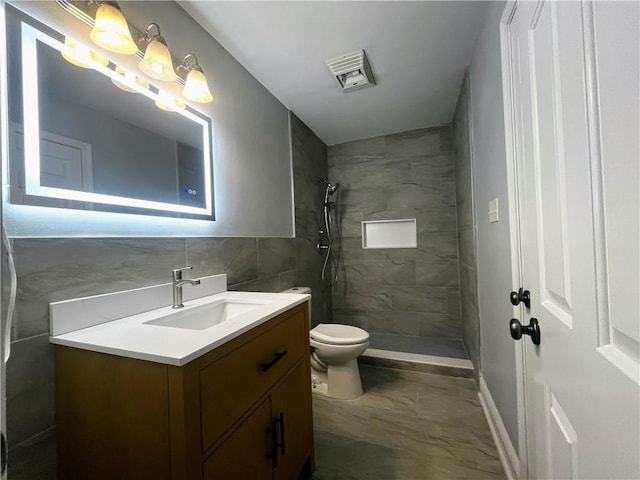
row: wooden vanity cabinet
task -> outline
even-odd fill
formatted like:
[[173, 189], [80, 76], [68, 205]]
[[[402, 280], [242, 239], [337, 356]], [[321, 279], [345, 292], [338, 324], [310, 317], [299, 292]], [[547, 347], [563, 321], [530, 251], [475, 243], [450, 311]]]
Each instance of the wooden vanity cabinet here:
[[180, 367], [60, 346], [56, 347], [58, 459], [60, 479], [107, 479], [228, 480], [295, 480], [303, 468], [313, 469], [313, 448], [308, 329], [308, 308], [306, 303], [295, 307], [230, 341], [184, 366]]
[[302, 466], [299, 459], [305, 459], [309, 444], [298, 441], [305, 438], [310, 427], [308, 413], [305, 407], [305, 397], [310, 394], [310, 390], [302, 386], [306, 377], [306, 364], [300, 361], [294, 368], [272, 391], [270, 396], [262, 401], [226, 440], [209, 456], [204, 465], [204, 480], [229, 479], [244, 479], [248, 480], [264, 478], [270, 478], [273, 470], [273, 480], [287, 480], [297, 478]]

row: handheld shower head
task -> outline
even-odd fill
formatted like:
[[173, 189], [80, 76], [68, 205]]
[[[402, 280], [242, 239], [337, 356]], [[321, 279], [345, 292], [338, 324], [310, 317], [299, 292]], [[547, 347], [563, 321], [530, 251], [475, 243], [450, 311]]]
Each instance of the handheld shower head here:
[[317, 180], [321, 181], [326, 184], [327, 188], [327, 191], [328, 195], [333, 195], [338, 189], [340, 185], [341, 184], [337, 183], [335, 185], [330, 183], [330, 182], [325, 179], [321, 178]]

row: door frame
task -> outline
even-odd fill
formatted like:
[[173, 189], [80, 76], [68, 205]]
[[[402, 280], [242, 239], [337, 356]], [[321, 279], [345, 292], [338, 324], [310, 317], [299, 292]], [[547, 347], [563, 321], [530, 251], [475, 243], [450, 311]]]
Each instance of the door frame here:
[[[0, 159], [4, 158], [8, 153], [8, 112], [7, 107], [8, 95], [7, 90], [6, 67], [3, 63], [6, 58], [5, 9], [5, 0], [0, 0], [0, 51], [2, 54], [0, 60]], [[7, 320], [3, 322], [0, 313], [0, 432], [4, 435], [6, 441], [7, 429], [6, 400], [6, 375], [5, 352], [5, 342], [10, 339], [10, 333]], [[6, 172], [0, 167], [0, 185], [3, 189], [6, 181]], [[0, 228], [4, 228], [3, 207], [1, 195], [0, 198]], [[0, 480], [5, 480], [9, 477], [7, 471], [0, 473]], [[1, 240], [0, 242], [0, 252], [4, 251]], [[0, 312], [2, 309], [2, 301], [0, 298]], [[8, 451], [3, 451], [2, 455], [8, 455]], [[0, 261], [0, 273], [3, 267]], [[6, 442], [4, 447], [8, 449]], [[8, 471], [8, 464], [5, 466]]]
[[[514, 87], [511, 73], [513, 64], [510, 53], [510, 25], [518, 5], [517, 0], [507, 0], [499, 25], [503, 95], [507, 181], [510, 240], [510, 248], [512, 271], [512, 287], [516, 289], [522, 286], [522, 263], [518, 168], [516, 150], [516, 139], [514, 105]], [[517, 474], [518, 478], [525, 479], [529, 478], [528, 470], [529, 448], [527, 439], [526, 360], [524, 342], [514, 342], [516, 369], [516, 384], [519, 470]], [[513, 316], [520, 319], [524, 318], [524, 308], [520, 305], [513, 308]], [[507, 323], [505, 318], [505, 334], [507, 330]]]

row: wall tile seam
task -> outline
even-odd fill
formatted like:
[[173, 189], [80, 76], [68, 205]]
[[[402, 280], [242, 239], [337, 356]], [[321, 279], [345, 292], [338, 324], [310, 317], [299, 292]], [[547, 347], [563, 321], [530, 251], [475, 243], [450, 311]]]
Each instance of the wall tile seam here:
[[456, 313], [439, 311], [427, 310], [408, 310], [403, 306], [397, 308], [372, 308], [365, 311], [365, 315], [371, 313], [376, 314], [382, 312], [399, 314], [408, 312], [412, 314], [439, 315], [446, 315], [454, 318], [456, 322], [461, 318], [461, 313]]
[[241, 286], [245, 286], [254, 282], [263, 280], [268, 279], [278, 278], [283, 275], [288, 274], [295, 273], [299, 270], [297, 268], [295, 269], [279, 272], [277, 272], [259, 276], [254, 279], [227, 285], [229, 290], [235, 287]]
[[[382, 136], [401, 136], [407, 134], [412, 134], [415, 132], [431, 132], [442, 129], [447, 127], [448, 124], [444, 123], [439, 125], [431, 125], [423, 127], [414, 128], [410, 130], [403, 131], [392, 133], [387, 134]], [[377, 137], [372, 137], [375, 138]]]
[[[338, 312], [349, 315], [370, 315], [377, 316], [384, 312], [386, 313], [391, 312], [398, 314], [408, 315], [409, 319], [404, 318], [412, 322], [422, 322], [430, 320], [426, 318], [415, 318], [415, 316], [423, 316], [421, 315], [444, 317], [448, 321], [457, 323], [459, 319], [459, 315], [452, 313], [432, 312], [428, 312], [412, 310], [408, 310], [404, 308], [390, 310], [370, 309], [360, 310], [361, 313], [354, 314], [348, 313], [344, 313], [345, 309], [338, 309]], [[345, 311], [349, 312], [349, 309]]]
[[32, 443], [39, 441], [41, 437], [45, 437], [56, 431], [56, 426], [54, 425], [24, 440], [17, 444], [13, 445], [9, 445], [9, 452], [11, 452], [15, 449], [25, 446], [31, 446]]
[[35, 384], [30, 388], [21, 391], [20, 393], [12, 395], [7, 395], [6, 400], [7, 402], [15, 400], [38, 391], [45, 390], [50, 391], [49, 386], [55, 392], [56, 383], [55, 378], [50, 381], [42, 382]]
[[[393, 161], [411, 161], [417, 158], [421, 158], [425, 160], [452, 155], [455, 153], [453, 149], [448, 149], [435, 152], [410, 154], [402, 154], [398, 155], [390, 153], [386, 153], [382, 155], [336, 155], [332, 158], [344, 161], [352, 160], [356, 163], [366, 163], [372, 160]], [[332, 165], [332, 167], [339, 168], [340, 164], [336, 165]], [[453, 158], [449, 158], [451, 159], [453, 162]]]
[[[24, 342], [37, 339], [41, 337], [49, 337], [50, 335], [50, 331], [48, 331], [25, 337], [12, 339], [10, 343], [12, 344], [10, 345], [15, 345]], [[11, 357], [9, 357], [9, 362], [11, 359]]]

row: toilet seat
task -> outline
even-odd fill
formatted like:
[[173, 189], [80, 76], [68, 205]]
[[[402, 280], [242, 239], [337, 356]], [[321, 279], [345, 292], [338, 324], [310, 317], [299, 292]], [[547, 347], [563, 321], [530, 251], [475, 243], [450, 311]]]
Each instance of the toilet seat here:
[[310, 330], [310, 337], [316, 341], [331, 345], [353, 345], [368, 342], [370, 333], [360, 328], [352, 326], [339, 324], [321, 324]]

